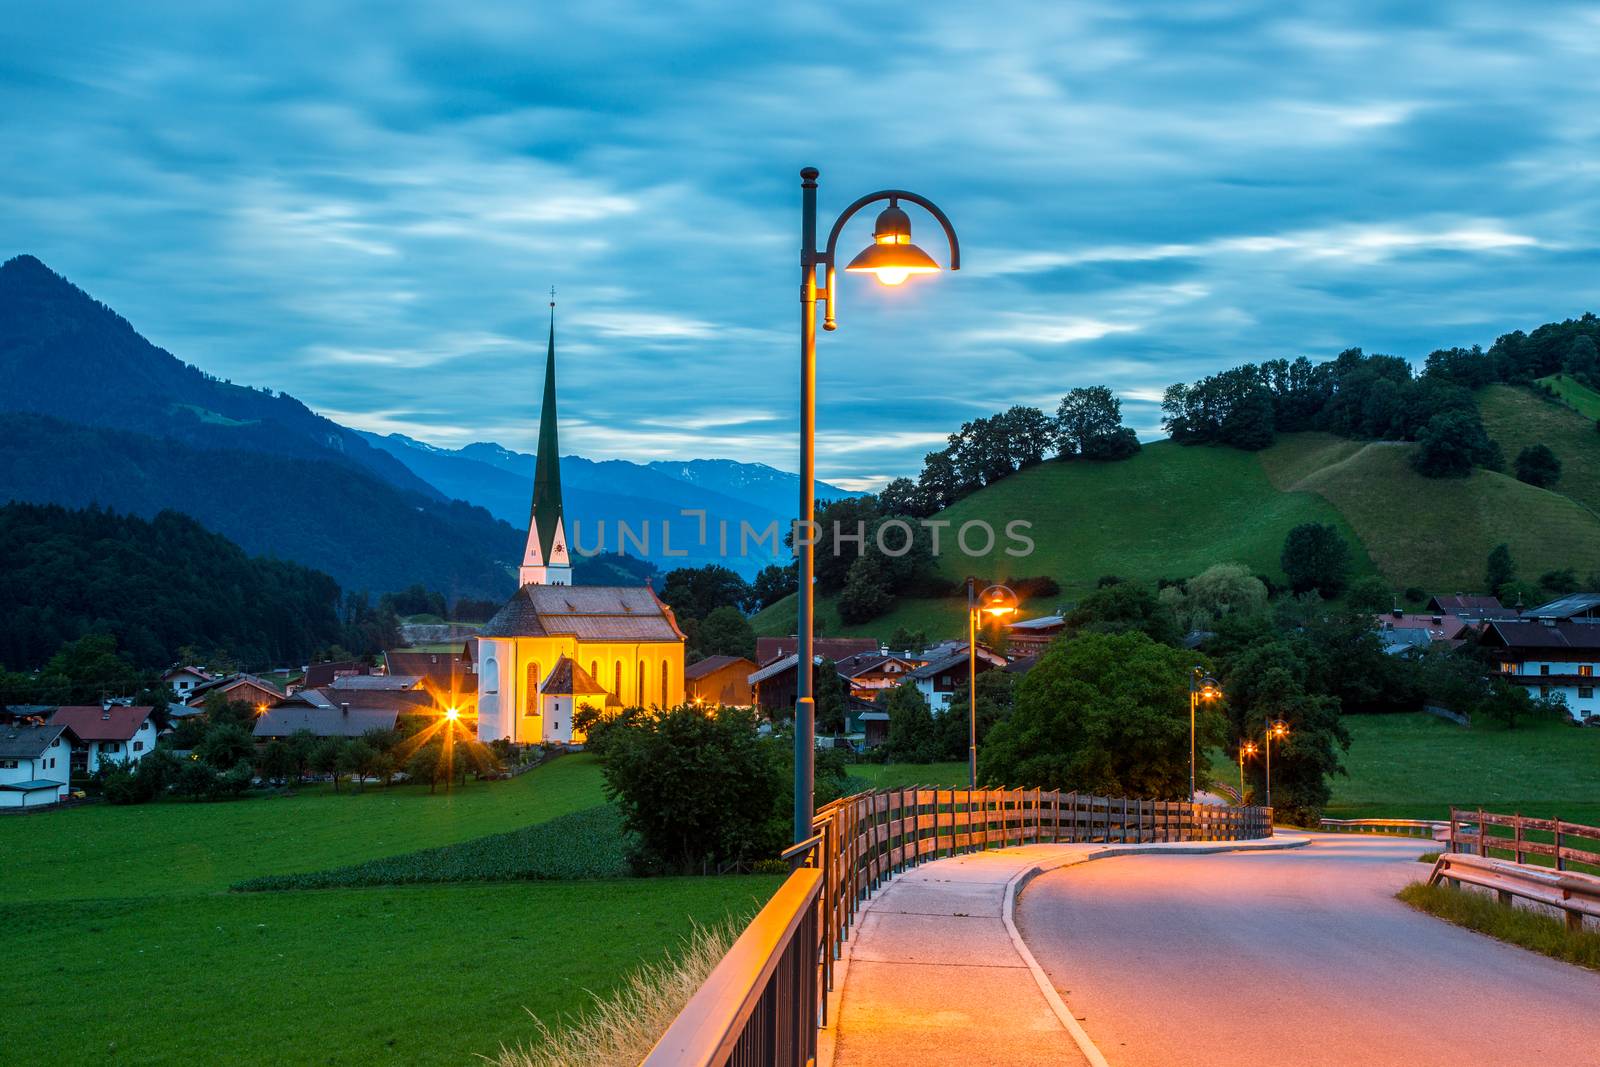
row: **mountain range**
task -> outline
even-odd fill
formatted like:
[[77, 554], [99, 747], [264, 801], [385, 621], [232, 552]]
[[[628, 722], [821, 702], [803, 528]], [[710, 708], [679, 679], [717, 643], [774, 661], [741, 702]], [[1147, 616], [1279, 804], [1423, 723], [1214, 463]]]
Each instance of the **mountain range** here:
[[[533, 457], [487, 442], [447, 450], [399, 435], [381, 436], [348, 428], [317, 414], [288, 393], [244, 386], [213, 377], [144, 339], [125, 319], [29, 255], [0, 264], [0, 500], [102, 506], [150, 517], [166, 507], [186, 513], [252, 552], [294, 560], [327, 572], [348, 589], [397, 590], [418, 582], [453, 596], [500, 596], [511, 591], [531, 497]], [[604, 520], [604, 548], [617, 548], [619, 521], [635, 534], [625, 548], [665, 568], [720, 560], [716, 523], [726, 519], [735, 542], [741, 521], [759, 530], [788, 519], [798, 487], [796, 476], [759, 464], [711, 458], [646, 464], [568, 456], [561, 459], [566, 510], [579, 546], [595, 547]], [[706, 546], [698, 544], [699, 520], [682, 516], [683, 509], [704, 510], [711, 525]], [[748, 576], [772, 558], [727, 559]], [[834, 486], [817, 483], [822, 500], [850, 495]], [[671, 523], [671, 546], [662, 543], [662, 524]], [[637, 540], [649, 528], [648, 548]]]

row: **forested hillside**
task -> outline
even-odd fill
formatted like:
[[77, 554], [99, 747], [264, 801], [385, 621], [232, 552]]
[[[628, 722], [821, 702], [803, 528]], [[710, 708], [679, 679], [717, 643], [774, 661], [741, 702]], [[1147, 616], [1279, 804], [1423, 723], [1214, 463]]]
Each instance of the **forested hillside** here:
[[0, 509], [0, 666], [13, 669], [38, 668], [64, 644], [91, 632], [109, 633], [132, 663], [145, 669], [172, 663], [186, 644], [204, 652], [223, 651], [247, 665], [300, 664], [316, 649], [340, 640], [339, 587], [328, 575], [294, 563], [246, 555], [237, 545], [182, 515], [165, 510], [149, 520], [97, 509], [79, 510], [12, 503]]

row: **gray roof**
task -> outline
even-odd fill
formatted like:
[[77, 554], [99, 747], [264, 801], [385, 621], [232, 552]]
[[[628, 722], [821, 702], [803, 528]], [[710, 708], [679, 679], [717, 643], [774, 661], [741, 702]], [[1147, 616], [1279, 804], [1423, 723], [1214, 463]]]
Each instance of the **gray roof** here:
[[0, 727], [0, 758], [33, 760], [39, 758], [69, 728], [62, 724], [27, 726], [16, 725]]
[[1523, 617], [1565, 619], [1588, 612], [1600, 607], [1600, 593], [1574, 593], [1523, 612]]
[[253, 731], [254, 737], [287, 737], [301, 730], [307, 730], [319, 737], [358, 737], [372, 729], [394, 729], [399, 713], [392, 708], [352, 707], [346, 711], [341, 709], [290, 703], [271, 708], [257, 718]]
[[1065, 623], [1064, 617], [1060, 615], [1052, 615], [1029, 619], [1021, 620], [1010, 624], [1008, 629], [1029, 631], [1034, 630], [1046, 630], [1063, 627]]
[[[966, 667], [969, 659], [969, 650], [964, 643], [959, 651], [948, 654], [921, 667], [911, 673], [909, 677], [917, 679], [927, 679], [958, 666]], [[977, 649], [978, 658], [988, 662], [991, 666], [1004, 667], [1007, 662], [1005, 658], [979, 645]]]
[[1432, 636], [1428, 630], [1420, 628], [1401, 628], [1381, 631], [1379, 635], [1384, 647], [1384, 651], [1389, 654], [1399, 654], [1414, 648], [1426, 648], [1432, 643]]
[[377, 691], [400, 691], [416, 689], [421, 681], [420, 677], [403, 675], [347, 675], [336, 678], [328, 688], [338, 691], [354, 691], [358, 690]]
[[479, 632], [482, 637], [507, 637], [572, 636], [585, 641], [659, 642], [681, 642], [684, 638], [667, 609], [648, 587], [528, 585], [520, 588]]

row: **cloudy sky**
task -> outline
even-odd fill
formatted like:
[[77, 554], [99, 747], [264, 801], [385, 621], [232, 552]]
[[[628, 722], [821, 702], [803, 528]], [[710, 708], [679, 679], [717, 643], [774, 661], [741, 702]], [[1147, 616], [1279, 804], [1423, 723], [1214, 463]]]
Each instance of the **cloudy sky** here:
[[[961, 421], [1019, 402], [1050, 406], [1071, 385], [1110, 383], [1142, 436], [1156, 434], [1162, 387], [1243, 361], [1294, 355], [1328, 358], [1347, 345], [1412, 357], [1595, 308], [1600, 239], [1600, 11], [1591, 4], [992, 3], [886, 5], [486, 2], [357, 5], [286, 0], [221, 15], [213, 4], [10, 2], [0, 26], [0, 258], [29, 251], [120, 311], [155, 342], [218, 376], [288, 391], [344, 423], [452, 446], [485, 439], [532, 449], [548, 287], [558, 286], [564, 449], [593, 457], [730, 457], [796, 465], [798, 168], [819, 165], [826, 218], [860, 194], [890, 185], [915, 189], [942, 204], [963, 238], [964, 270], [888, 291], [854, 279], [843, 286], [839, 332], [820, 337], [819, 467], [822, 477], [857, 488], [908, 472]], [[914, 214], [916, 240], [945, 261], [931, 221]], [[868, 240], [871, 216], [860, 216], [843, 241], [847, 255]]]

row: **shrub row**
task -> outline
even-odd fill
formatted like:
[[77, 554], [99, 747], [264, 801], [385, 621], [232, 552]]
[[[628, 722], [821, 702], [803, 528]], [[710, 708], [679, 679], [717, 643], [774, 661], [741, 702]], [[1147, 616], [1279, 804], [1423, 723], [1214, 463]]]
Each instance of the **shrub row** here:
[[234, 891], [266, 891], [481, 881], [560, 880], [622, 877], [629, 874], [628, 842], [618, 810], [605, 804], [510, 832], [317, 872], [259, 877], [235, 884]]

